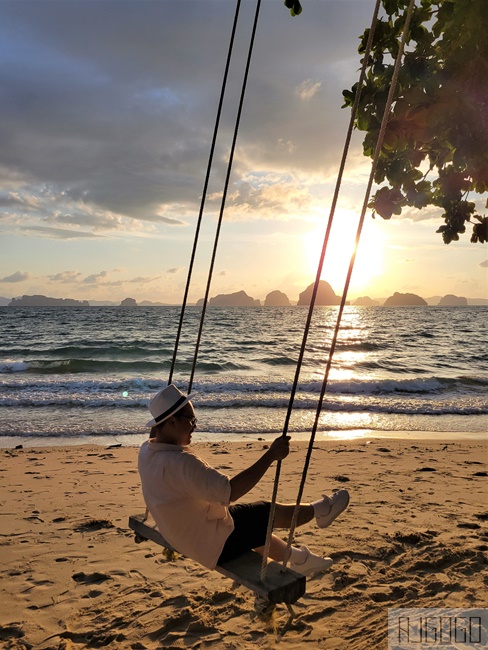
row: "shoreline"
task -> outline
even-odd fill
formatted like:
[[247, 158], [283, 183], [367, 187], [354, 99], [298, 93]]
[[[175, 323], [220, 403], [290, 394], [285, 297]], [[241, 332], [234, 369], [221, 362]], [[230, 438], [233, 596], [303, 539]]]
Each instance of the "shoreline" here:
[[[312, 522], [298, 529], [295, 542], [332, 557], [335, 565], [324, 576], [307, 578], [307, 594], [294, 605], [298, 618], [289, 623], [287, 610], [279, 605], [273, 621], [263, 621], [256, 613], [252, 594], [244, 589], [233, 590], [231, 581], [185, 558], [170, 563], [152, 543], [136, 544], [127, 524], [129, 515], [145, 511], [137, 471], [137, 448], [86, 445], [7, 449], [0, 453], [0, 470], [4, 487], [0, 523], [3, 579], [0, 586], [0, 635], [9, 648], [37, 647], [41, 650], [105, 647], [121, 650], [169, 647], [264, 650], [279, 642], [283, 650], [322, 648], [326, 650], [387, 650], [388, 607], [484, 607], [488, 564], [487, 441], [378, 439], [321, 441], [315, 443], [302, 501], [309, 502], [326, 492], [346, 486], [352, 496], [350, 506], [330, 528], [318, 530]], [[194, 452], [231, 477], [257, 460], [267, 445], [267, 440], [254, 438], [237, 443], [207, 441], [193, 444]], [[283, 463], [278, 500], [291, 503], [295, 500], [307, 446], [306, 442], [292, 441], [290, 456]], [[270, 499], [274, 475], [273, 467], [244, 500]]]
[[[355, 429], [317, 432], [315, 442], [328, 442], [376, 440], [430, 441], [437, 442], [453, 441], [482, 442], [488, 441], [488, 432], [482, 432], [411, 430], [391, 430]], [[89, 445], [105, 447], [116, 445], [124, 447], [139, 447], [148, 435], [148, 430], [140, 433], [115, 435], [91, 435], [70, 437], [66, 436], [0, 436], [0, 449], [14, 449], [21, 444], [23, 448], [64, 447], [75, 447]], [[281, 433], [224, 433], [196, 432], [193, 437], [193, 443], [200, 444], [211, 442], [240, 443], [252, 441], [269, 441], [278, 437]], [[307, 442], [310, 436], [310, 432], [291, 432], [292, 440], [299, 442]]]

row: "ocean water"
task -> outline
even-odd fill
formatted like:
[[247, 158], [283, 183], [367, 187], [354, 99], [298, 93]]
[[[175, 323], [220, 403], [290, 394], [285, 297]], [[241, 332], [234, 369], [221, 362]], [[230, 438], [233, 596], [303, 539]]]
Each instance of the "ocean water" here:
[[[51, 444], [108, 441], [138, 444], [147, 433], [147, 399], [167, 383], [180, 308], [166, 307], [15, 308], [4, 307], [0, 309], [0, 445], [29, 444]], [[488, 428], [488, 350], [486, 330], [488, 307], [346, 307], [316, 439], [374, 436], [484, 438]], [[194, 385], [194, 403], [199, 421], [196, 439], [243, 438], [282, 433], [308, 308], [208, 308]], [[318, 307], [315, 312], [289, 429], [295, 438], [307, 438], [311, 430], [338, 308]], [[201, 309], [190, 306], [187, 311], [174, 381], [183, 391], [188, 383]]]

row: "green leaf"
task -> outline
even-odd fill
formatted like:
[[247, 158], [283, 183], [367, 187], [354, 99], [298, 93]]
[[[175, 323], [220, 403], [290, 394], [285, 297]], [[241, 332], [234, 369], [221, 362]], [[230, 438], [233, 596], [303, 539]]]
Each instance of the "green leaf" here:
[[299, 0], [284, 0], [284, 5], [290, 10], [290, 14], [293, 16], [297, 16], [301, 14], [302, 12], [302, 8], [300, 3]]
[[353, 106], [355, 97], [355, 93], [352, 91], [347, 89], [342, 92], [344, 99], [344, 103], [341, 108], [344, 108], [348, 106]]
[[488, 243], [488, 217], [480, 218], [480, 223], [473, 226], [473, 230], [471, 238], [472, 243]]
[[[479, 217], [475, 201], [467, 202], [466, 195], [469, 191], [484, 195], [488, 190], [488, 117], [486, 102], [481, 100], [487, 93], [488, 25], [487, 0], [417, 0], [412, 18], [410, 39], [400, 72], [398, 93], [375, 172], [375, 182], [390, 184], [377, 192], [369, 204], [375, 212], [386, 219], [399, 214], [406, 204], [421, 209], [430, 206], [439, 207], [439, 217], [445, 222], [438, 230], [446, 244], [458, 240], [466, 231], [467, 223], [477, 219], [471, 241], [486, 243], [486, 217]], [[381, 118], [392, 77], [393, 66], [390, 59], [396, 55], [409, 0], [383, 0], [384, 17], [378, 22], [371, 53], [367, 62], [366, 79], [355, 126], [364, 132], [363, 151], [366, 156], [373, 157]], [[353, 105], [353, 91], [343, 91], [344, 107]], [[369, 32], [365, 30], [360, 40], [360, 50], [363, 54]]]
[[302, 12], [302, 8], [300, 2], [297, 0], [296, 0], [290, 12], [292, 16], [297, 16], [301, 14]]

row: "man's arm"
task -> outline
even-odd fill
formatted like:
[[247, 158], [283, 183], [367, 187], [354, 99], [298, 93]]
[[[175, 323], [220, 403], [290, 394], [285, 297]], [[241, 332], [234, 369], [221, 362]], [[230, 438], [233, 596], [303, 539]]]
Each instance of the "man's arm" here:
[[248, 468], [230, 480], [231, 490], [230, 502], [236, 501], [247, 493], [258, 483], [272, 463], [276, 460], [282, 460], [289, 454], [289, 444], [290, 436], [282, 436], [273, 441], [270, 447], [258, 461]]

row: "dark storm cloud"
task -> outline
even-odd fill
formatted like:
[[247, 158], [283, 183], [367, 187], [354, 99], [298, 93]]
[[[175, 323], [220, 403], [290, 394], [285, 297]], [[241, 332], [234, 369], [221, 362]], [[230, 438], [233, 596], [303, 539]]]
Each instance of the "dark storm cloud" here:
[[[197, 210], [203, 180], [234, 9], [233, 4], [216, 0], [101, 2], [93, 0], [25, 0], [0, 3], [0, 165], [27, 187], [47, 187], [63, 201], [76, 203], [80, 213], [56, 218], [61, 222], [97, 228], [119, 228], [117, 217], [83, 216], [83, 207], [157, 223], [179, 225]], [[240, 177], [254, 168], [297, 175], [330, 170], [337, 163], [346, 113], [337, 115], [341, 90], [355, 82], [358, 56], [343, 44], [360, 33], [373, 8], [364, 2], [310, 3], [300, 18], [292, 20], [281, 2], [264, 2], [240, 130], [233, 179]], [[232, 131], [252, 13], [251, 3], [243, 3], [243, 17], [236, 43], [236, 59], [233, 63], [210, 190], [219, 191], [225, 172], [224, 162]], [[9, 207], [15, 206], [8, 186], [2, 186], [4, 200]], [[53, 237], [63, 236], [63, 230], [50, 229]], [[72, 237], [89, 236], [83, 233], [66, 231]]]

